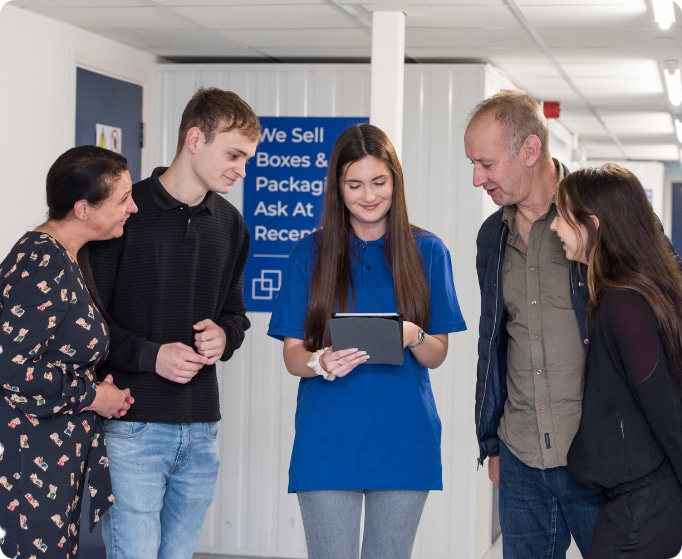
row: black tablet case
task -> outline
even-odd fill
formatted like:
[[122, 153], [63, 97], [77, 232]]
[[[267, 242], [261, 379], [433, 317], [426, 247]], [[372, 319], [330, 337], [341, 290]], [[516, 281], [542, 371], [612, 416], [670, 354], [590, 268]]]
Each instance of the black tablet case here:
[[328, 322], [332, 340], [332, 346], [335, 351], [355, 347], [368, 353], [370, 357], [365, 364], [381, 364], [402, 365], [404, 354], [402, 330], [402, 316], [398, 313], [335, 313]]

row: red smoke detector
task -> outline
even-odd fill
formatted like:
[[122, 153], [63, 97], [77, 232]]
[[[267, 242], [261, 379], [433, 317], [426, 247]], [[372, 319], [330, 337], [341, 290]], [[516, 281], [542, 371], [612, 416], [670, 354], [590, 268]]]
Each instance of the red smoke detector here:
[[543, 104], [543, 110], [545, 118], [559, 118], [560, 114], [560, 103], [556, 102], [544, 101]]

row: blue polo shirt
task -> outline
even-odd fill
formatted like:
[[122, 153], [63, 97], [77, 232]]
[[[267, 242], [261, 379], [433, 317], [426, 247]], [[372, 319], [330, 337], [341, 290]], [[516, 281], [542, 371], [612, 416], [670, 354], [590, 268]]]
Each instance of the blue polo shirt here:
[[[442, 471], [440, 446], [441, 426], [431, 387], [428, 369], [414, 359], [409, 349], [405, 349], [404, 365], [359, 365], [348, 375], [329, 382], [320, 376], [300, 379], [295, 420], [295, 437], [289, 472], [289, 492], [312, 490], [392, 489], [428, 490], [442, 489]], [[426, 331], [432, 335], [466, 330], [466, 326], [459, 307], [454, 286], [450, 253], [440, 239], [428, 232], [415, 232], [415, 238], [430, 291], [431, 319]], [[283, 340], [285, 336], [302, 340], [314, 260], [315, 243], [312, 235], [301, 240], [292, 251], [267, 335]], [[397, 312], [392, 277], [386, 263], [383, 238], [368, 243], [351, 236], [352, 267], [355, 290], [355, 312]]]

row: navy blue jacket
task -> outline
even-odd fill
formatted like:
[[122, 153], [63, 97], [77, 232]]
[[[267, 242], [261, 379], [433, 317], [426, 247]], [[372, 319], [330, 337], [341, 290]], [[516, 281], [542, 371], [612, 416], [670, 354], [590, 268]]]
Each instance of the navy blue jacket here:
[[[476, 265], [481, 293], [481, 311], [479, 329], [475, 415], [476, 430], [480, 453], [478, 461], [480, 466], [487, 456], [495, 456], [499, 454], [499, 443], [497, 432], [507, 396], [506, 378], [507, 372], [507, 352], [508, 338], [506, 326], [507, 319], [504, 309], [502, 271], [509, 229], [502, 219], [504, 207], [500, 209], [485, 220], [478, 233]], [[571, 300], [577, 316], [581, 337], [586, 345], [588, 342], [586, 319], [586, 307], [588, 300], [588, 292], [584, 281], [586, 266], [572, 261], [570, 267]]]

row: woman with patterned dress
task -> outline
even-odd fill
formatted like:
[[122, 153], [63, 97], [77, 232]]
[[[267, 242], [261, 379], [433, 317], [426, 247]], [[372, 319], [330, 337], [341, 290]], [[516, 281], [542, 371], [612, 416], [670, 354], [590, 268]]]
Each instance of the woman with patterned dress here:
[[[289, 491], [297, 493], [303, 521], [309, 557], [319, 559], [350, 559], [359, 557], [362, 503], [365, 507], [362, 557], [376, 559], [409, 559], [428, 491], [442, 489], [441, 428], [427, 369], [439, 367], [448, 353], [448, 333], [466, 329], [455, 292], [449, 251], [437, 236], [408, 223], [402, 171], [395, 149], [385, 134], [375, 126], [364, 124], [344, 130], [336, 143], [330, 160], [321, 229], [300, 241], [293, 250], [267, 334], [284, 341], [284, 363], [291, 374], [300, 378], [296, 415], [296, 431], [289, 473]], [[333, 349], [327, 323], [334, 311], [371, 313], [400, 311], [403, 316], [403, 365], [367, 363], [369, 356], [364, 348]]]
[[126, 160], [118, 154], [92, 145], [69, 149], [56, 160], [48, 173], [46, 184], [48, 221], [22, 236], [0, 265], [0, 378], [3, 398], [0, 402], [0, 540], [2, 553], [8, 557], [76, 558], [84, 481], [89, 473], [91, 526], [113, 502], [100, 416], [109, 417], [124, 415], [134, 401], [128, 390], [118, 390], [109, 378], [97, 385], [94, 367], [108, 354], [109, 332], [89, 289], [87, 265], [80, 269], [76, 255], [86, 242], [121, 236], [126, 218], [137, 209], [131, 197], [131, 182]]

